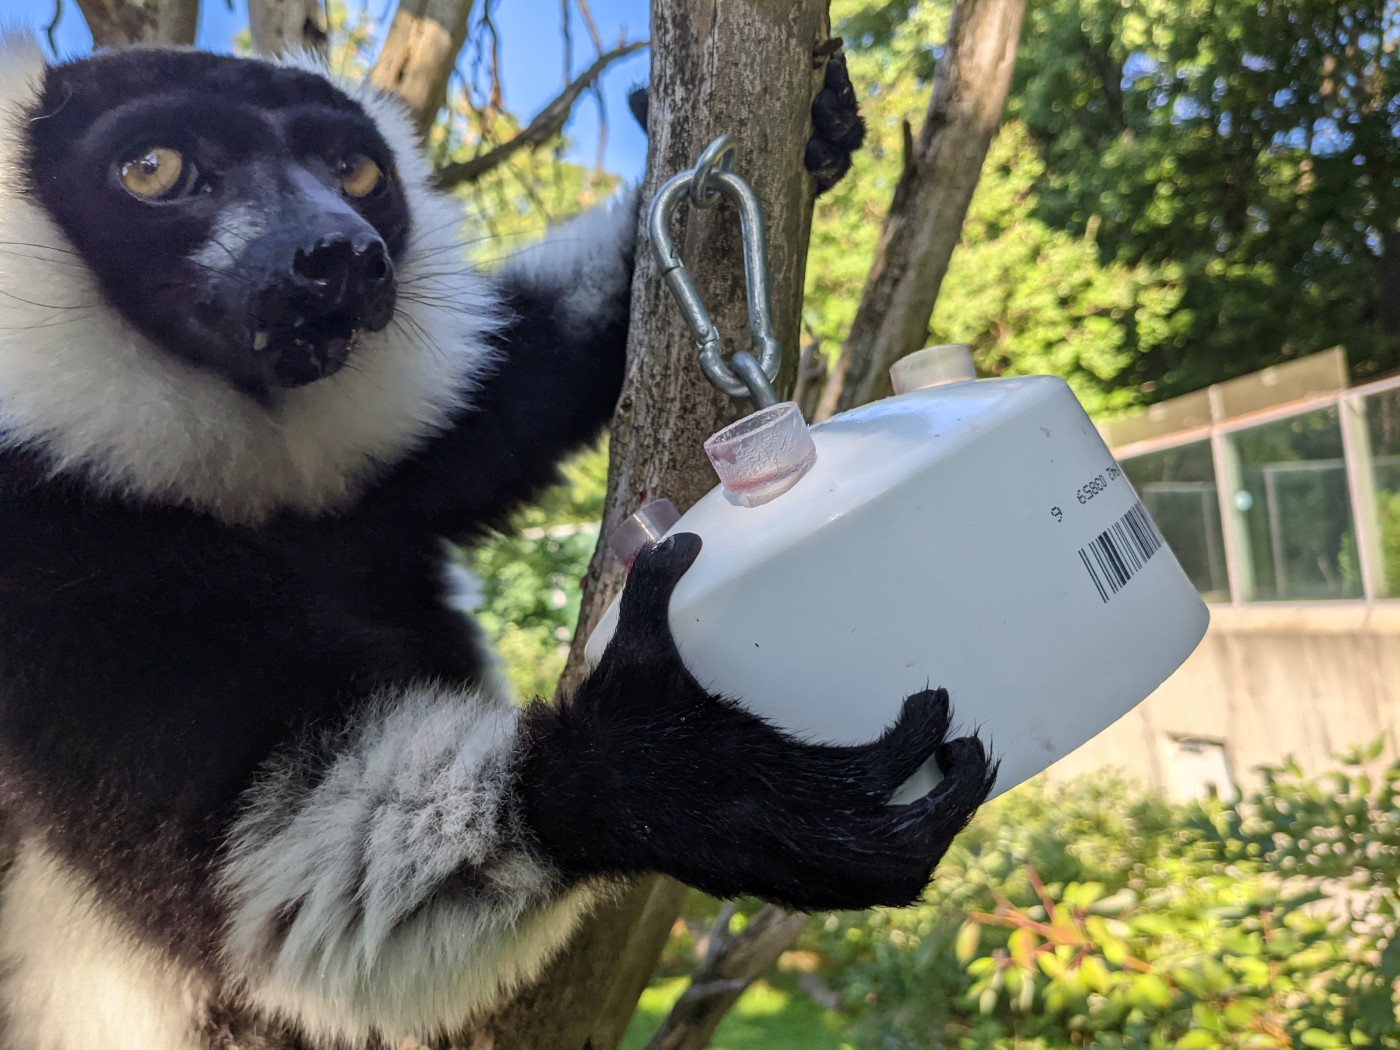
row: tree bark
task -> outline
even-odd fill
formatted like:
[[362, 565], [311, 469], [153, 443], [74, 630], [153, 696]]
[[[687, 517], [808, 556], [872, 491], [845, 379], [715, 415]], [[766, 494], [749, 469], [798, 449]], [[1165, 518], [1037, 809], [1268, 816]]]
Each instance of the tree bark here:
[[93, 36], [95, 46], [99, 48], [114, 48], [139, 44], [164, 44], [190, 46], [194, 43], [198, 18], [199, 0], [78, 0], [78, 5]]
[[447, 87], [459, 53], [465, 41], [474, 0], [402, 0], [396, 11], [383, 46], [369, 76], [374, 86], [398, 94], [411, 110], [420, 135], [425, 135], [446, 100]]
[[248, 7], [250, 30], [254, 50], [261, 55], [272, 56], [302, 49], [318, 51], [324, 50], [327, 39], [327, 28], [321, 0], [249, 0]]
[[900, 357], [920, 348], [926, 340], [931, 314], [992, 139], [1000, 123], [1012, 75], [1027, 0], [958, 0], [951, 16], [947, 43], [937, 64], [932, 92], [924, 123], [910, 147], [877, 248], [858, 311], [819, 407], [820, 418], [869, 402], [884, 390], [889, 367]]
[[[827, 0], [694, 0], [683, 5], [653, 0], [648, 165], [642, 189], [643, 209], [664, 179], [693, 165], [701, 150], [717, 135], [731, 131], [741, 140], [737, 168], [766, 205], [775, 326], [792, 371], [796, 361], [801, 297], [814, 189], [801, 161], [810, 130], [809, 107], [821, 85], [823, 69], [812, 55], [828, 36]], [[574, 689], [586, 674], [582, 645], [623, 582], [622, 569], [607, 550], [606, 536], [644, 500], [665, 495], [684, 510], [716, 483], [701, 444], [711, 434], [752, 408], [710, 387], [698, 367], [695, 347], [644, 240], [637, 255], [626, 380], [611, 434], [609, 484], [600, 542], [589, 568], [585, 603], [560, 691]], [[540, 982], [463, 1044], [477, 1050], [580, 1050], [588, 1039], [597, 1050], [616, 1048], [674, 921], [685, 890], [668, 880], [648, 878], [625, 890], [615, 902], [595, 915]], [[749, 348], [737, 213], [726, 203], [702, 212], [683, 206], [675, 225], [676, 242], [730, 350]]]

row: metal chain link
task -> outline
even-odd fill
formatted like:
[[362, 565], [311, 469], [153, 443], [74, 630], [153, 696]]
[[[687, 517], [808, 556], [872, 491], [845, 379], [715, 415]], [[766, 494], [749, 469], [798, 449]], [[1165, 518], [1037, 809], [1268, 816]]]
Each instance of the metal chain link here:
[[[773, 331], [769, 289], [765, 221], [762, 204], [749, 185], [733, 171], [738, 142], [731, 134], [716, 138], [701, 154], [694, 168], [670, 178], [658, 191], [650, 207], [647, 226], [651, 245], [664, 277], [698, 345], [701, 368], [714, 386], [735, 397], [750, 396], [760, 409], [779, 402], [773, 383], [781, 362], [781, 347]], [[670, 231], [671, 221], [683, 197], [694, 207], [710, 208], [722, 197], [729, 197], [739, 208], [749, 326], [757, 356], [744, 349], [736, 352], [727, 365], [721, 355], [722, 341], [690, 274], [678, 254]]]

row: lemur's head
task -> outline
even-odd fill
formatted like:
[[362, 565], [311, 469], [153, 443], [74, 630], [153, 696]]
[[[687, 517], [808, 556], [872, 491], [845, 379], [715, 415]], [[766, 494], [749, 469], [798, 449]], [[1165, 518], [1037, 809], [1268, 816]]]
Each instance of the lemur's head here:
[[344, 500], [369, 471], [402, 455], [458, 402], [485, 360], [483, 334], [493, 317], [487, 283], [470, 271], [460, 253], [460, 215], [451, 202], [431, 191], [413, 130], [394, 104], [369, 90], [338, 86], [313, 67], [170, 50], [136, 49], [50, 66], [27, 37], [0, 39], [0, 445], [25, 445], [62, 470], [128, 494], [191, 505], [237, 520], [256, 520], [280, 508], [319, 511]]
[[109, 301], [160, 348], [221, 374], [254, 396], [319, 380], [341, 369], [359, 332], [382, 330], [393, 316], [396, 294], [395, 266], [403, 260], [411, 219], [393, 152], [362, 107], [319, 76], [306, 71], [191, 52], [127, 50], [50, 69], [28, 127], [29, 186], [85, 260]]

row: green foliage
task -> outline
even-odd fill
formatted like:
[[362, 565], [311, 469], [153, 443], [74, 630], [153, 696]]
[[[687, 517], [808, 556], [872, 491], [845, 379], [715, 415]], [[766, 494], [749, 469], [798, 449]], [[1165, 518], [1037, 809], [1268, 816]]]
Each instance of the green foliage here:
[[1377, 510], [1381, 552], [1384, 569], [1387, 596], [1400, 595], [1400, 492], [1382, 491], [1377, 492]]
[[1380, 754], [1378, 746], [1346, 756], [1341, 770], [1310, 781], [1292, 764], [1267, 773], [1264, 789], [1239, 803], [1206, 802], [1173, 808], [1106, 780], [1018, 789], [985, 809], [948, 855], [925, 904], [909, 910], [826, 918], [813, 939], [837, 967], [855, 1012], [854, 1043], [874, 1047], [1100, 1047], [1261, 1048], [1351, 1046], [1400, 1047], [1395, 997], [1400, 980], [1400, 764], [1373, 779], [1362, 764]]
[[[843, 1019], [820, 1008], [795, 987], [792, 980], [786, 976], [754, 983], [722, 1021], [709, 1046], [710, 1050], [838, 1050], [847, 1046], [840, 1037]], [[652, 985], [643, 995], [622, 1044], [622, 1050], [642, 1050], [688, 984], [686, 977], [669, 977]]]
[[1400, 272], [1395, 231], [1400, 220], [1400, 186], [1393, 177], [1400, 163], [1400, 60], [1396, 53], [1400, 13], [1388, 0], [1284, 0], [1267, 4], [1230, 4], [1207, 0], [1052, 0], [1031, 6], [1009, 112], [1029, 130], [1047, 165], [1034, 187], [1037, 215], [1050, 226], [1093, 240], [1102, 260], [1135, 267], [1172, 265], [1180, 293], [1179, 322], [1171, 331], [1137, 339], [1137, 359], [1121, 378], [1165, 396], [1342, 342], [1360, 371], [1373, 372], [1400, 364], [1400, 322], [1381, 284]]
[[606, 480], [607, 459], [605, 446], [576, 457], [564, 470], [564, 480], [537, 504], [519, 513], [508, 532], [479, 545], [466, 556], [469, 567], [482, 583], [483, 603], [476, 615], [503, 660], [508, 680], [519, 697], [552, 696], [564, 664], [579, 612], [581, 597], [580, 585], [597, 540]]
[[964, 227], [964, 240], [952, 259], [931, 323], [931, 341], [969, 343], [982, 373], [988, 375], [1049, 374], [1064, 377], [1090, 412], [1107, 413], [1134, 405], [1141, 395], [1120, 378], [1137, 365], [1142, 339], [1170, 339], [1183, 324], [1179, 267], [1169, 262], [1130, 264], [1104, 260], [1092, 237], [1054, 226], [1040, 217], [1033, 188], [1046, 174], [1039, 147], [1024, 124], [1012, 120], [993, 142]]
[[[1230, 4], [1209, 0], [1047, 0], [1030, 5], [1005, 127], [993, 145], [932, 319], [929, 340], [968, 342], [985, 374], [1051, 373], [1067, 378], [1091, 412], [1111, 413], [1342, 343], [1359, 376], [1400, 366], [1400, 84], [1400, 8], [1387, 0], [1286, 0], [1265, 4]], [[934, 57], [944, 38], [948, 6], [944, 1], [869, 3], [833, 3], [833, 17], [851, 52], [851, 72], [871, 127], [871, 142], [848, 179], [819, 202], [808, 274], [804, 325], [832, 354], [849, 328], [902, 160], [903, 124], [922, 121]]]

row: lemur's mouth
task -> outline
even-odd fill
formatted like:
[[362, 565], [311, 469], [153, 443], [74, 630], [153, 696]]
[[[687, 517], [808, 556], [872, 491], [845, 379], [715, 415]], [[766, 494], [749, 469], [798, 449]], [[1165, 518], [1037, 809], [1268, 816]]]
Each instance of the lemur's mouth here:
[[310, 321], [299, 319], [288, 325], [278, 325], [260, 329], [253, 333], [252, 348], [261, 364], [264, 377], [269, 387], [293, 388], [303, 386], [335, 374], [344, 366], [348, 359], [360, 329], [356, 319], [348, 315], [329, 315]]

